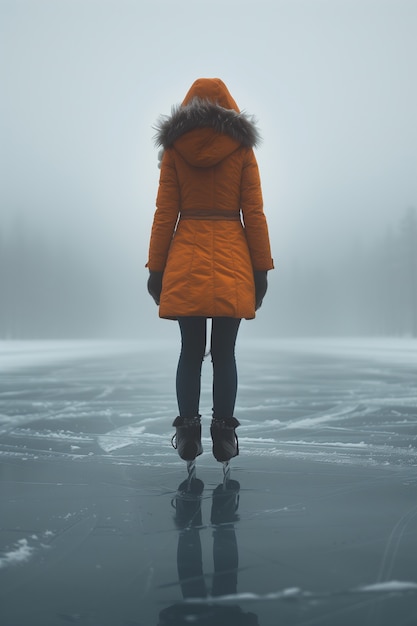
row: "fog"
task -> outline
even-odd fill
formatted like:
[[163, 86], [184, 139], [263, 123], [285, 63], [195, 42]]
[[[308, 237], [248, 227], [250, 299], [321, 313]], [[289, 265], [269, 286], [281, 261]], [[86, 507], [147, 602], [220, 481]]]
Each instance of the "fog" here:
[[153, 140], [155, 120], [183, 98], [191, 83], [199, 76], [222, 77], [241, 108], [256, 116], [263, 140], [257, 154], [276, 270], [269, 273], [269, 291], [256, 321], [245, 323], [242, 333], [252, 336], [353, 335], [417, 335], [417, 121], [417, 3], [413, 0], [228, 0], [205, 2], [186, 0], [0, 0], [1, 143], [0, 236], [0, 338], [147, 337], [176, 335], [176, 323], [158, 319], [157, 309], [146, 290], [147, 271], [145, 267], [159, 174]]

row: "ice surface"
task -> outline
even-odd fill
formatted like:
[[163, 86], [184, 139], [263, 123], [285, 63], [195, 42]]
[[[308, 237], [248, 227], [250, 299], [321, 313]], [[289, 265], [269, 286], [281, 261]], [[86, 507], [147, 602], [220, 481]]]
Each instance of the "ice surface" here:
[[209, 432], [211, 401], [211, 364], [208, 358], [203, 367], [201, 404], [204, 454], [197, 461], [198, 490], [184, 495], [185, 467], [171, 446], [172, 422], [177, 414], [174, 381], [178, 346], [143, 343], [68, 342], [2, 343], [0, 394], [0, 495], [2, 506], [0, 533], [0, 618], [8, 626], [55, 626], [70, 622], [88, 626], [150, 626], [188, 623], [221, 625], [222, 611], [228, 611], [228, 626], [253, 618], [261, 626], [352, 626], [411, 626], [417, 623], [417, 435], [416, 344], [414, 340], [358, 340], [243, 342], [238, 345], [239, 389], [236, 410], [241, 455], [233, 461], [228, 490], [223, 491], [221, 466], [212, 459]]
[[87, 341], [70, 341], [66, 340], [58, 341], [12, 341], [0, 340], [0, 371], [7, 371], [34, 366], [46, 365], [54, 363], [83, 358], [90, 358], [93, 356], [103, 356], [122, 352], [126, 353], [130, 347], [134, 350], [137, 348], [129, 342]]

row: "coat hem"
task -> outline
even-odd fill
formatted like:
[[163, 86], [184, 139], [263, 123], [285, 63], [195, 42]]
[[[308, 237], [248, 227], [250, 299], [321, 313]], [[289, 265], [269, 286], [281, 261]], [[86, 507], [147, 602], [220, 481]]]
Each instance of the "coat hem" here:
[[203, 314], [191, 315], [178, 315], [176, 316], [167, 314], [163, 315], [159, 314], [159, 319], [165, 319], [171, 321], [178, 321], [179, 318], [188, 317], [200, 317], [208, 319], [219, 318], [243, 319], [248, 321], [256, 318], [256, 312], [253, 316], [249, 317], [243, 316], [221, 315], [212, 315], [214, 314], [207, 315]]

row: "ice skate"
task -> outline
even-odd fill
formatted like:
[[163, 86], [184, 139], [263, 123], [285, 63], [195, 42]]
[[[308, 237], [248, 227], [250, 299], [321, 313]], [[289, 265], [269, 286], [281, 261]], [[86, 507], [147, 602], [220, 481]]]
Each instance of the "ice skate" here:
[[179, 416], [173, 421], [173, 426], [177, 429], [171, 440], [172, 446], [177, 450], [180, 457], [187, 462], [187, 469], [190, 475], [195, 473], [195, 461], [196, 457], [202, 454], [203, 450], [201, 442], [201, 416], [199, 415], [193, 418], [184, 418]]
[[213, 419], [211, 425], [210, 429], [213, 445], [213, 455], [217, 461], [223, 463], [223, 469], [225, 477], [225, 480], [230, 470], [229, 465], [230, 460], [239, 454], [238, 438], [236, 434], [235, 430], [240, 424], [238, 420], [234, 417], [223, 419]]

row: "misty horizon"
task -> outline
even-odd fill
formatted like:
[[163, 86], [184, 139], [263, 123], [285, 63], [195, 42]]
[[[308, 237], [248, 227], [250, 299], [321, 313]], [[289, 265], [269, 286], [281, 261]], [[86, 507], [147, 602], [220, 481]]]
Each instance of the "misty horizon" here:
[[160, 115], [169, 113], [197, 76], [219, 76], [225, 81], [241, 108], [256, 117], [263, 141], [257, 154], [276, 270], [269, 273], [269, 291], [256, 320], [245, 325], [252, 336], [377, 335], [413, 336], [416, 332], [417, 248], [415, 229], [417, 141], [416, 108], [417, 6], [409, 0], [261, 1], [254, 7], [245, 2], [214, 3], [210, 13], [186, 0], [180, 4], [143, 2], [22, 0], [18, 3], [3, 1], [0, 6], [3, 100], [0, 124], [3, 179], [0, 192], [0, 339], [54, 338], [176, 336], [176, 326], [158, 318], [157, 309], [146, 291], [146, 257], [159, 176], [153, 126]]

